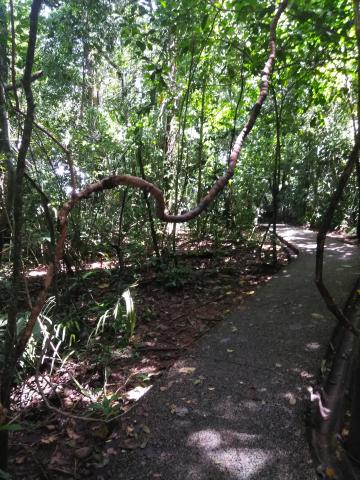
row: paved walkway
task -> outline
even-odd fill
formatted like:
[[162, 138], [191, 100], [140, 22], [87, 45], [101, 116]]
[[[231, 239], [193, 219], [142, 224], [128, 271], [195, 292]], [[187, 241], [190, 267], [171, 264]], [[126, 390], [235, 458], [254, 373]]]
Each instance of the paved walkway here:
[[[119, 452], [105, 469], [95, 474], [97, 479], [156, 480], [311, 480], [316, 478], [305, 434], [305, 416], [308, 398], [307, 387], [314, 382], [335, 322], [325, 308], [313, 283], [314, 269], [315, 234], [301, 229], [282, 228], [280, 234], [300, 247], [301, 256], [277, 275], [225, 321], [203, 337], [188, 357], [178, 362], [159, 384], [155, 385], [139, 405], [139, 413], [135, 408], [132, 417], [150, 428], [149, 442], [144, 449], [120, 451], [115, 439], [111, 445]], [[325, 273], [332, 291], [345, 300], [360, 270], [360, 261], [357, 248], [330, 239], [327, 246]], [[140, 414], [145, 409], [149, 412], [147, 418]]]

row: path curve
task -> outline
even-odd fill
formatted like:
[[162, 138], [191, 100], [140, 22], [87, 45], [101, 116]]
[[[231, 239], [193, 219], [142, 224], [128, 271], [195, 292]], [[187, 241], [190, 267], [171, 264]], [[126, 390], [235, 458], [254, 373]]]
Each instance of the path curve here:
[[[119, 448], [121, 435], [115, 434], [109, 446], [119, 453], [112, 457], [108, 466], [94, 473], [96, 479], [156, 480], [316, 480], [316, 476], [305, 434], [305, 418], [309, 394], [307, 388], [314, 383], [335, 323], [322, 301], [314, 284], [316, 236], [314, 232], [297, 228], [281, 227], [279, 233], [300, 248], [301, 256], [279, 273], [266, 285], [258, 288], [256, 295], [202, 338], [187, 357], [177, 362], [165, 376], [162, 382], [156, 385], [131, 413], [128, 422], [145, 423], [150, 431], [148, 444], [143, 449], [123, 450]], [[327, 283], [337, 299], [344, 301], [360, 271], [358, 248], [328, 239], [324, 271]]]

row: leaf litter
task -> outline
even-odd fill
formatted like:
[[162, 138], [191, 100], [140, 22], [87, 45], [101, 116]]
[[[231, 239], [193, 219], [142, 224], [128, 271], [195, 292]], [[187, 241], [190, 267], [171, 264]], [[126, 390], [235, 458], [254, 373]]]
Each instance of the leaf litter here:
[[[81, 417], [96, 405], [94, 392], [106, 388], [101, 403], [91, 413], [108, 416], [110, 423], [88, 423], [76, 418], [68, 418], [47, 409], [38, 391], [34, 376], [30, 376], [13, 394], [18, 409], [15, 413], [28, 428], [11, 433], [11, 447], [13, 452], [11, 468], [14, 480], [26, 477], [30, 480], [38, 478], [40, 472], [53, 479], [73, 478], [84, 478], [97, 466], [106, 464], [117, 451], [112, 447], [106, 448], [107, 439], [118, 437], [118, 449], [126, 451], [147, 446], [151, 433], [148, 425], [126, 425], [126, 413], [151, 387], [166, 370], [205, 333], [248, 298], [256, 294], [256, 287], [270, 280], [272, 272], [262, 266], [256, 251], [247, 246], [229, 241], [221, 245], [221, 255], [202, 255], [201, 251], [213, 248], [212, 242], [202, 242], [201, 247], [185, 239], [178, 252], [182, 268], [186, 275], [176, 279], [175, 285], [152, 267], [144, 267], [138, 276], [137, 286], [133, 292], [137, 319], [136, 329], [129, 346], [119, 348], [119, 338], [98, 336], [92, 348], [88, 348], [83, 356], [78, 355], [74, 360], [70, 358], [62, 367], [54, 370], [43, 382], [44, 391], [52, 403], [71, 415]], [[80, 311], [87, 324], [93, 328], [96, 319], [93, 307], [108, 299], [115, 299], [121, 282], [132, 282], [116, 270], [112, 272], [98, 270], [71, 289], [66, 289], [67, 282], [74, 281], [65, 275], [58, 280], [65, 286], [68, 303]], [[170, 413], [180, 417], [187, 416], [190, 411], [186, 406], [170, 405]], [[114, 434], [111, 413], [123, 416], [117, 421], [122, 427]], [[28, 286], [33, 297], [41, 286], [36, 277]], [[195, 377], [193, 383], [195, 389], [206, 381], [204, 377]], [[171, 388], [173, 381], [159, 386], [159, 394]], [[239, 328], [230, 323], [231, 332], [235, 334]], [[183, 374], [192, 375], [195, 369], [185, 369]], [[281, 262], [286, 263], [286, 255], [281, 255]], [[143, 415], [145, 419], [148, 414], [144, 408]], [[235, 351], [229, 347], [229, 355]], [[33, 454], [27, 455], [30, 447]], [[210, 385], [207, 390], [214, 391]]]

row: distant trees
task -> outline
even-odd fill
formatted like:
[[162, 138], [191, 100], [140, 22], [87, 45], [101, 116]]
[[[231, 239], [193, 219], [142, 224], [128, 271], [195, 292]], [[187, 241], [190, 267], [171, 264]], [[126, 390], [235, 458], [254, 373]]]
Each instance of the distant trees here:
[[[244, 236], [266, 215], [275, 220], [283, 219], [317, 226], [343, 166], [344, 152], [349, 151], [354, 135], [349, 129], [349, 119], [355, 111], [356, 44], [351, 1], [294, 1], [277, 25], [288, 1], [182, 0], [141, 1], [79, 0], [0, 2], [0, 247], [4, 279], [11, 264], [12, 275], [1, 381], [1, 424], [5, 426], [15, 365], [26, 345], [51, 283], [57, 261], [63, 256], [69, 272], [91, 257], [116, 254], [122, 268], [130, 257], [139, 262], [154, 252], [158, 262], [171, 247], [176, 252], [177, 230], [163, 224], [190, 221], [186, 229], [193, 238]], [[44, 289], [31, 309], [26, 328], [17, 332], [19, 290], [23, 289], [23, 272], [31, 265], [50, 263]], [[359, 215], [355, 177], [330, 225], [357, 228]], [[270, 95], [259, 117], [269, 86], [269, 77], [275, 58], [275, 29], [279, 46]], [[6, 451], [7, 429], [0, 430], [0, 451]], [[0, 467], [6, 469], [5, 455]], [[270, 57], [268, 50], [270, 24]], [[260, 94], [258, 78], [261, 71]]]

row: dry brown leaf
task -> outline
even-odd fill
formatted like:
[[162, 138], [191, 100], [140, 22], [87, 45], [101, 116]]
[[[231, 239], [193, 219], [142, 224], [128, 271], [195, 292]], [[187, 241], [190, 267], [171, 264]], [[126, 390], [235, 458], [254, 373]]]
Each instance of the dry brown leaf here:
[[48, 444], [54, 443], [57, 440], [58, 436], [54, 434], [52, 434], [45, 437], [41, 438], [41, 443]]
[[107, 455], [116, 455], [118, 454], [117, 449], [116, 451], [113, 447], [109, 447], [106, 451]]
[[78, 440], [81, 436], [74, 431], [69, 427], [67, 427], [66, 430], [68, 437], [73, 440]]
[[194, 373], [195, 369], [194, 367], [182, 367], [178, 369], [178, 372], [181, 373], [186, 374], [190, 374]]
[[134, 434], [134, 427], [129, 425], [126, 428], [126, 432], [127, 436], [132, 437]]
[[326, 478], [330, 480], [331, 479], [335, 479], [336, 477], [336, 475], [334, 469], [331, 467], [326, 467], [325, 471], [326, 477]]
[[75, 457], [79, 459], [84, 459], [90, 455], [92, 448], [87, 446], [75, 450], [74, 453]]

